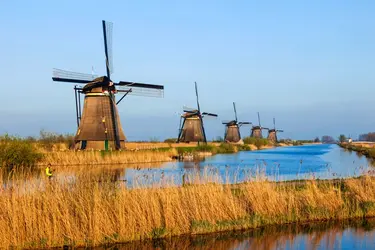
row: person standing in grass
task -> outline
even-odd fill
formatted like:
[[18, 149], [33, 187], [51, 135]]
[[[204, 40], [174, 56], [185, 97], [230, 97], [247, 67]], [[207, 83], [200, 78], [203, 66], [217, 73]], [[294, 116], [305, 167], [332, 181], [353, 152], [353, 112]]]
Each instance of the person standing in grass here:
[[49, 164], [46, 168], [45, 170], [46, 174], [46, 175], [50, 180], [52, 178], [53, 174], [52, 173], [51, 164]]

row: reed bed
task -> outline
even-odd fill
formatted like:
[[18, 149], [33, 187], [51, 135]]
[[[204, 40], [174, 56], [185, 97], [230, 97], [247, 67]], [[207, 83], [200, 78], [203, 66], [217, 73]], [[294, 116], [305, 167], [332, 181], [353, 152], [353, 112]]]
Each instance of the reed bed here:
[[45, 153], [43, 159], [38, 165], [57, 165], [61, 166], [72, 165], [92, 165], [117, 164], [140, 163], [162, 162], [171, 161], [173, 157], [177, 155], [177, 151], [172, 148], [168, 148], [163, 150], [153, 150], [131, 151], [86, 151], [64, 151], [60, 152], [58, 151]]
[[[236, 145], [221, 143], [210, 143], [206, 145], [201, 145], [184, 143], [180, 144], [154, 143], [129, 143], [127, 150], [121, 151], [88, 151], [58, 150], [46, 151], [39, 147], [39, 151], [43, 153], [43, 158], [38, 163], [38, 165], [57, 165], [61, 166], [76, 165], [119, 164], [138, 163], [167, 162], [179, 157], [192, 156], [209, 156], [220, 153], [233, 153], [245, 150], [253, 150], [249, 145]], [[63, 147], [55, 147], [59, 149]]]
[[374, 160], [375, 158], [375, 151], [374, 144], [372, 143], [367, 143], [369, 144], [363, 143], [340, 143], [339, 146], [346, 149], [350, 151], [354, 151], [358, 153]]
[[142, 188], [128, 189], [124, 183], [88, 174], [74, 180], [32, 179], [26, 175], [21, 178], [14, 178], [1, 182], [0, 203], [0, 248], [18, 247], [23, 248], [49, 247], [66, 245], [73, 246], [90, 246], [153, 238], [160, 238], [186, 234], [197, 234], [230, 230], [253, 228], [266, 225], [375, 216], [375, 178], [368, 176], [350, 179], [318, 181], [314, 180], [277, 183], [267, 181], [261, 178], [247, 183], [230, 185], [212, 182], [213, 178], [199, 184], [190, 183], [179, 187], [170, 183], [151, 188]]

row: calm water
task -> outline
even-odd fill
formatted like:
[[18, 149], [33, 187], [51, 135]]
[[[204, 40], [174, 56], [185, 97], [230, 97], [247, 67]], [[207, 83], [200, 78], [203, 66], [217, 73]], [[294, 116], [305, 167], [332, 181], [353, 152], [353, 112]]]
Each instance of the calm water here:
[[151, 184], [154, 182], [172, 182], [176, 184], [180, 184], [184, 178], [197, 178], [205, 179], [210, 178], [214, 181], [236, 183], [251, 180], [255, 178], [264, 177], [273, 180], [285, 180], [318, 178], [323, 179], [357, 176], [367, 171], [372, 168], [371, 162], [364, 157], [354, 152], [347, 151], [335, 145], [309, 145], [294, 147], [281, 147], [272, 149], [257, 151], [240, 152], [236, 154], [222, 154], [207, 158], [201, 161], [179, 162], [166, 163], [157, 168], [147, 168], [141, 169], [127, 168], [122, 178], [127, 180], [129, 187], [137, 183], [146, 184]]
[[296, 249], [307, 250], [314, 249], [318, 250], [322, 249], [351, 249], [355, 250], [364, 249], [375, 249], [375, 220], [363, 220], [365, 221], [325, 223], [301, 225], [274, 226], [248, 231], [217, 234], [191, 237], [177, 237], [172, 239], [140, 242], [135, 242], [127, 244], [113, 246], [106, 249], [117, 249], [121, 250], [130, 249], [197, 249], [233, 250], [262, 249], [268, 250], [277, 249]]

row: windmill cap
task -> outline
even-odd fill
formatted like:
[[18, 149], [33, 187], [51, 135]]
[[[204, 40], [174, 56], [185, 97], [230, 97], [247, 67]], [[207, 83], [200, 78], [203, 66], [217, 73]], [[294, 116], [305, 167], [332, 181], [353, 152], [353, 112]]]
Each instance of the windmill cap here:
[[106, 76], [102, 76], [97, 78], [96, 78], [89, 83], [84, 86], [82, 90], [84, 91], [82, 92], [87, 92], [93, 89], [93, 88], [102, 87], [106, 87], [113, 86], [113, 82]]

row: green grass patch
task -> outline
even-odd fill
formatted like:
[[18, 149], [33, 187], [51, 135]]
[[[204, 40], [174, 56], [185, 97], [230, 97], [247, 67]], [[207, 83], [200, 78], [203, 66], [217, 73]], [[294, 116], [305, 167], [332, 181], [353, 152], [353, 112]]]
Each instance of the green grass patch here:
[[271, 144], [268, 139], [262, 138], [246, 137], [244, 138], [243, 139], [244, 143], [246, 144], [250, 144], [254, 145], [259, 149], [263, 146], [271, 145]]

